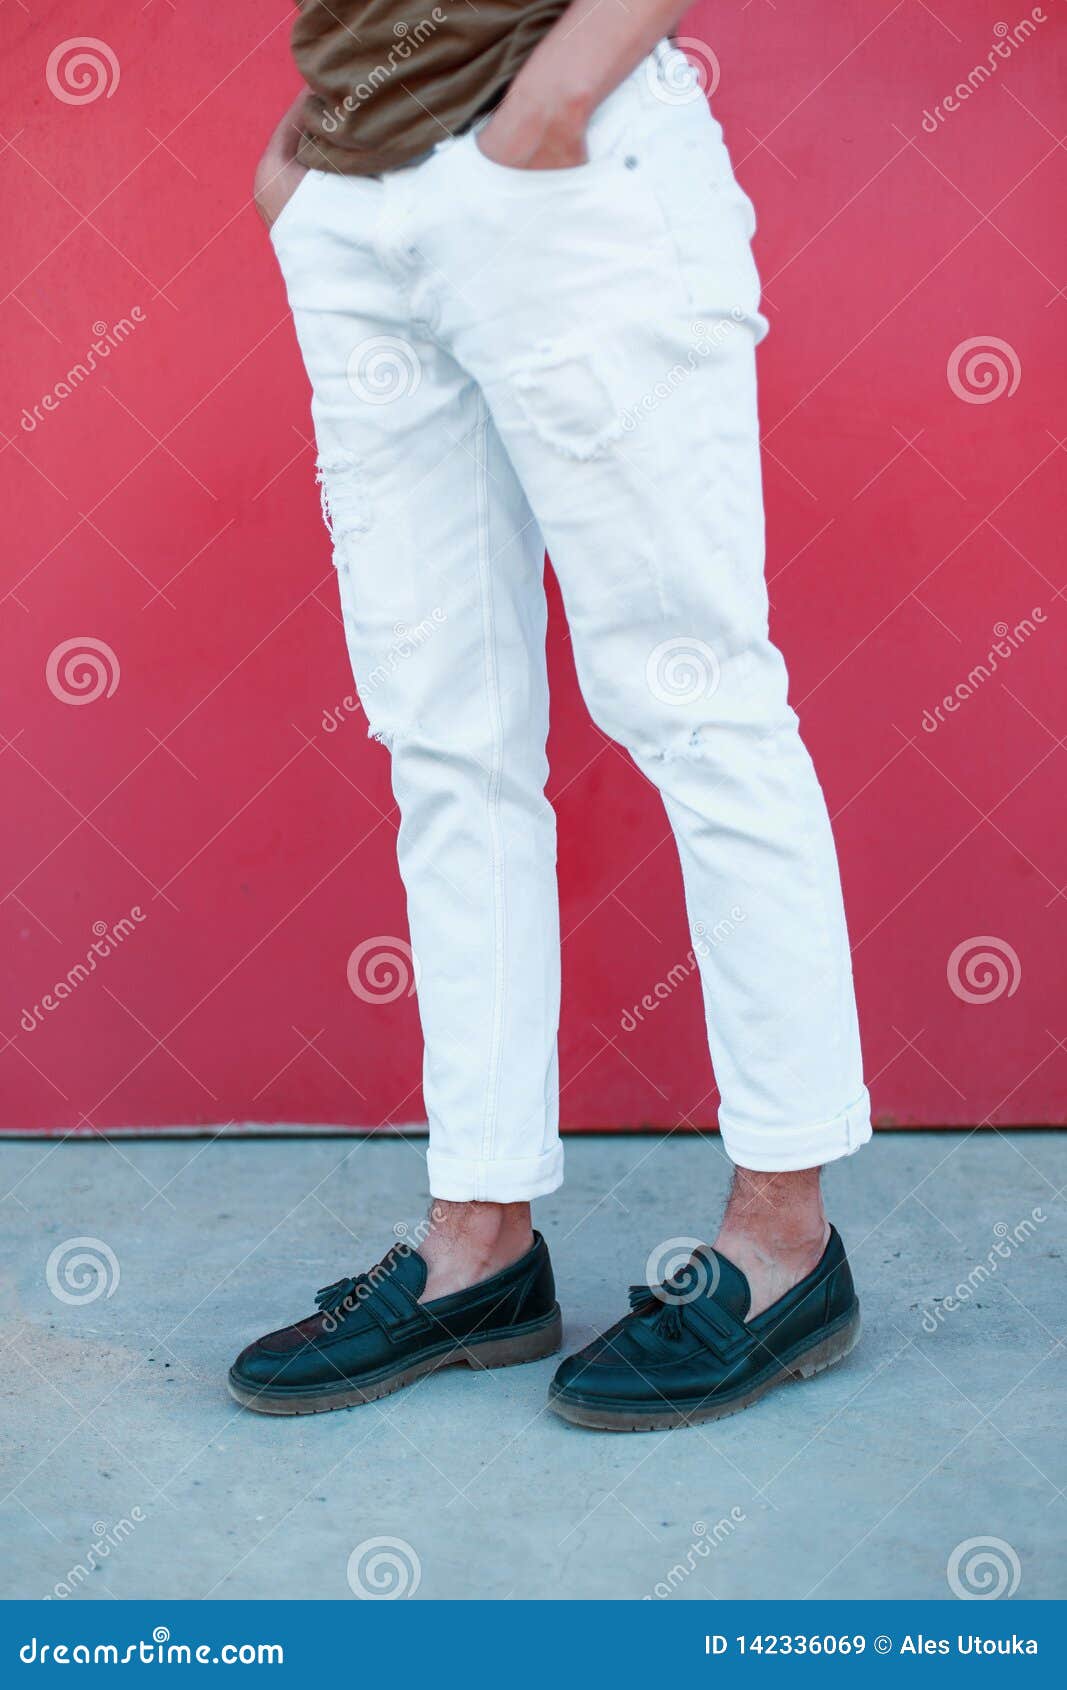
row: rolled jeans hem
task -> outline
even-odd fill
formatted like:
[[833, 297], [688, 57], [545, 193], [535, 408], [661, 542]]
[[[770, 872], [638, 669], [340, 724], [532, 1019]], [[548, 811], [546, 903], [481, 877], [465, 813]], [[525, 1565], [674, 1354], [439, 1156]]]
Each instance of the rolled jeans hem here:
[[476, 1160], [445, 1155], [430, 1148], [426, 1153], [431, 1197], [446, 1201], [523, 1202], [554, 1192], [563, 1182], [564, 1153], [562, 1144], [558, 1143], [538, 1157], [508, 1160]]
[[869, 1093], [864, 1089], [859, 1098], [843, 1112], [824, 1122], [778, 1127], [736, 1122], [720, 1113], [719, 1129], [727, 1154], [735, 1164], [756, 1171], [777, 1172], [792, 1171], [821, 1166], [852, 1154], [872, 1137]]

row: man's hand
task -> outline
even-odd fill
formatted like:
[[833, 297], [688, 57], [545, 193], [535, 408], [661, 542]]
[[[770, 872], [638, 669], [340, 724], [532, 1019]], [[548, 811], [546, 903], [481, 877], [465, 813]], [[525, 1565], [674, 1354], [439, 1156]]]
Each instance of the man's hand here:
[[478, 148], [493, 162], [510, 168], [537, 171], [579, 167], [588, 162], [586, 131], [591, 111], [587, 101], [576, 98], [558, 105], [535, 102], [526, 98], [518, 80], [477, 138]]
[[537, 45], [489, 122], [478, 134], [476, 144], [491, 161], [516, 169], [541, 170], [572, 168], [587, 163], [586, 133], [591, 116], [603, 101], [673, 27], [685, 8], [686, 0], [632, 0], [627, 6], [603, 7], [600, 0], [574, 0]]
[[296, 156], [301, 134], [300, 119], [306, 95], [302, 93], [292, 104], [274, 132], [256, 169], [253, 188], [255, 202], [260, 214], [268, 228], [272, 225], [307, 173], [307, 168], [299, 162]]

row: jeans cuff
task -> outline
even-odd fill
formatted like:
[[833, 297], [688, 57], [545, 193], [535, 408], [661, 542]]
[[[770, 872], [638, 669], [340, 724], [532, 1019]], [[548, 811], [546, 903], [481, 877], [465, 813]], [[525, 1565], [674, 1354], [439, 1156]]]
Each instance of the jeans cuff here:
[[719, 1112], [719, 1129], [727, 1154], [734, 1163], [755, 1171], [793, 1171], [824, 1165], [853, 1153], [871, 1138], [870, 1099], [865, 1087], [857, 1100], [841, 1113], [825, 1121], [809, 1124], [774, 1126], [737, 1122]]
[[523, 1202], [553, 1192], [562, 1184], [564, 1156], [562, 1144], [558, 1142], [538, 1157], [509, 1160], [478, 1160], [454, 1157], [429, 1149], [426, 1155], [431, 1197], [447, 1201]]

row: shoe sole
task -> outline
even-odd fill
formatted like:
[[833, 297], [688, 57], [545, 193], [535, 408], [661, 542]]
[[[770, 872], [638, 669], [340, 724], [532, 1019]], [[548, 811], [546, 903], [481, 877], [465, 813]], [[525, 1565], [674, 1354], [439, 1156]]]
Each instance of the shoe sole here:
[[690, 1426], [725, 1418], [745, 1410], [780, 1384], [809, 1379], [844, 1360], [855, 1347], [862, 1330], [858, 1301], [840, 1324], [794, 1355], [775, 1373], [740, 1393], [686, 1410], [666, 1408], [652, 1412], [625, 1408], [609, 1409], [550, 1392], [548, 1407], [558, 1416], [575, 1426], [602, 1431], [650, 1431]]
[[255, 1389], [230, 1372], [227, 1383], [231, 1395], [243, 1406], [257, 1412], [275, 1415], [304, 1415], [355, 1407], [382, 1399], [432, 1373], [449, 1366], [464, 1365], [476, 1370], [513, 1366], [543, 1359], [558, 1352], [562, 1342], [561, 1309], [556, 1304], [551, 1315], [537, 1323], [490, 1333], [417, 1360], [408, 1365], [359, 1384], [350, 1381], [341, 1386], [315, 1392]]

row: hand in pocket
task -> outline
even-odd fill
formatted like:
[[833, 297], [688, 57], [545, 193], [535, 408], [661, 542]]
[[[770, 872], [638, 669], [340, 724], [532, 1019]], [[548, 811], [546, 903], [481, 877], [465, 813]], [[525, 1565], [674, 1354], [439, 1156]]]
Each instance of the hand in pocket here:
[[302, 130], [301, 118], [306, 98], [306, 91], [289, 108], [271, 138], [256, 170], [253, 191], [256, 206], [268, 229], [274, 223], [307, 174], [307, 169], [296, 157]]
[[475, 144], [486, 158], [506, 168], [536, 172], [580, 168], [589, 161], [586, 139], [587, 113], [556, 115], [541, 105], [526, 102], [516, 93], [518, 82], [475, 138]]
[[273, 225], [308, 173], [307, 168], [293, 158], [280, 163], [267, 152], [261, 160], [256, 172], [254, 184], [254, 198], [257, 209], [268, 229]]

